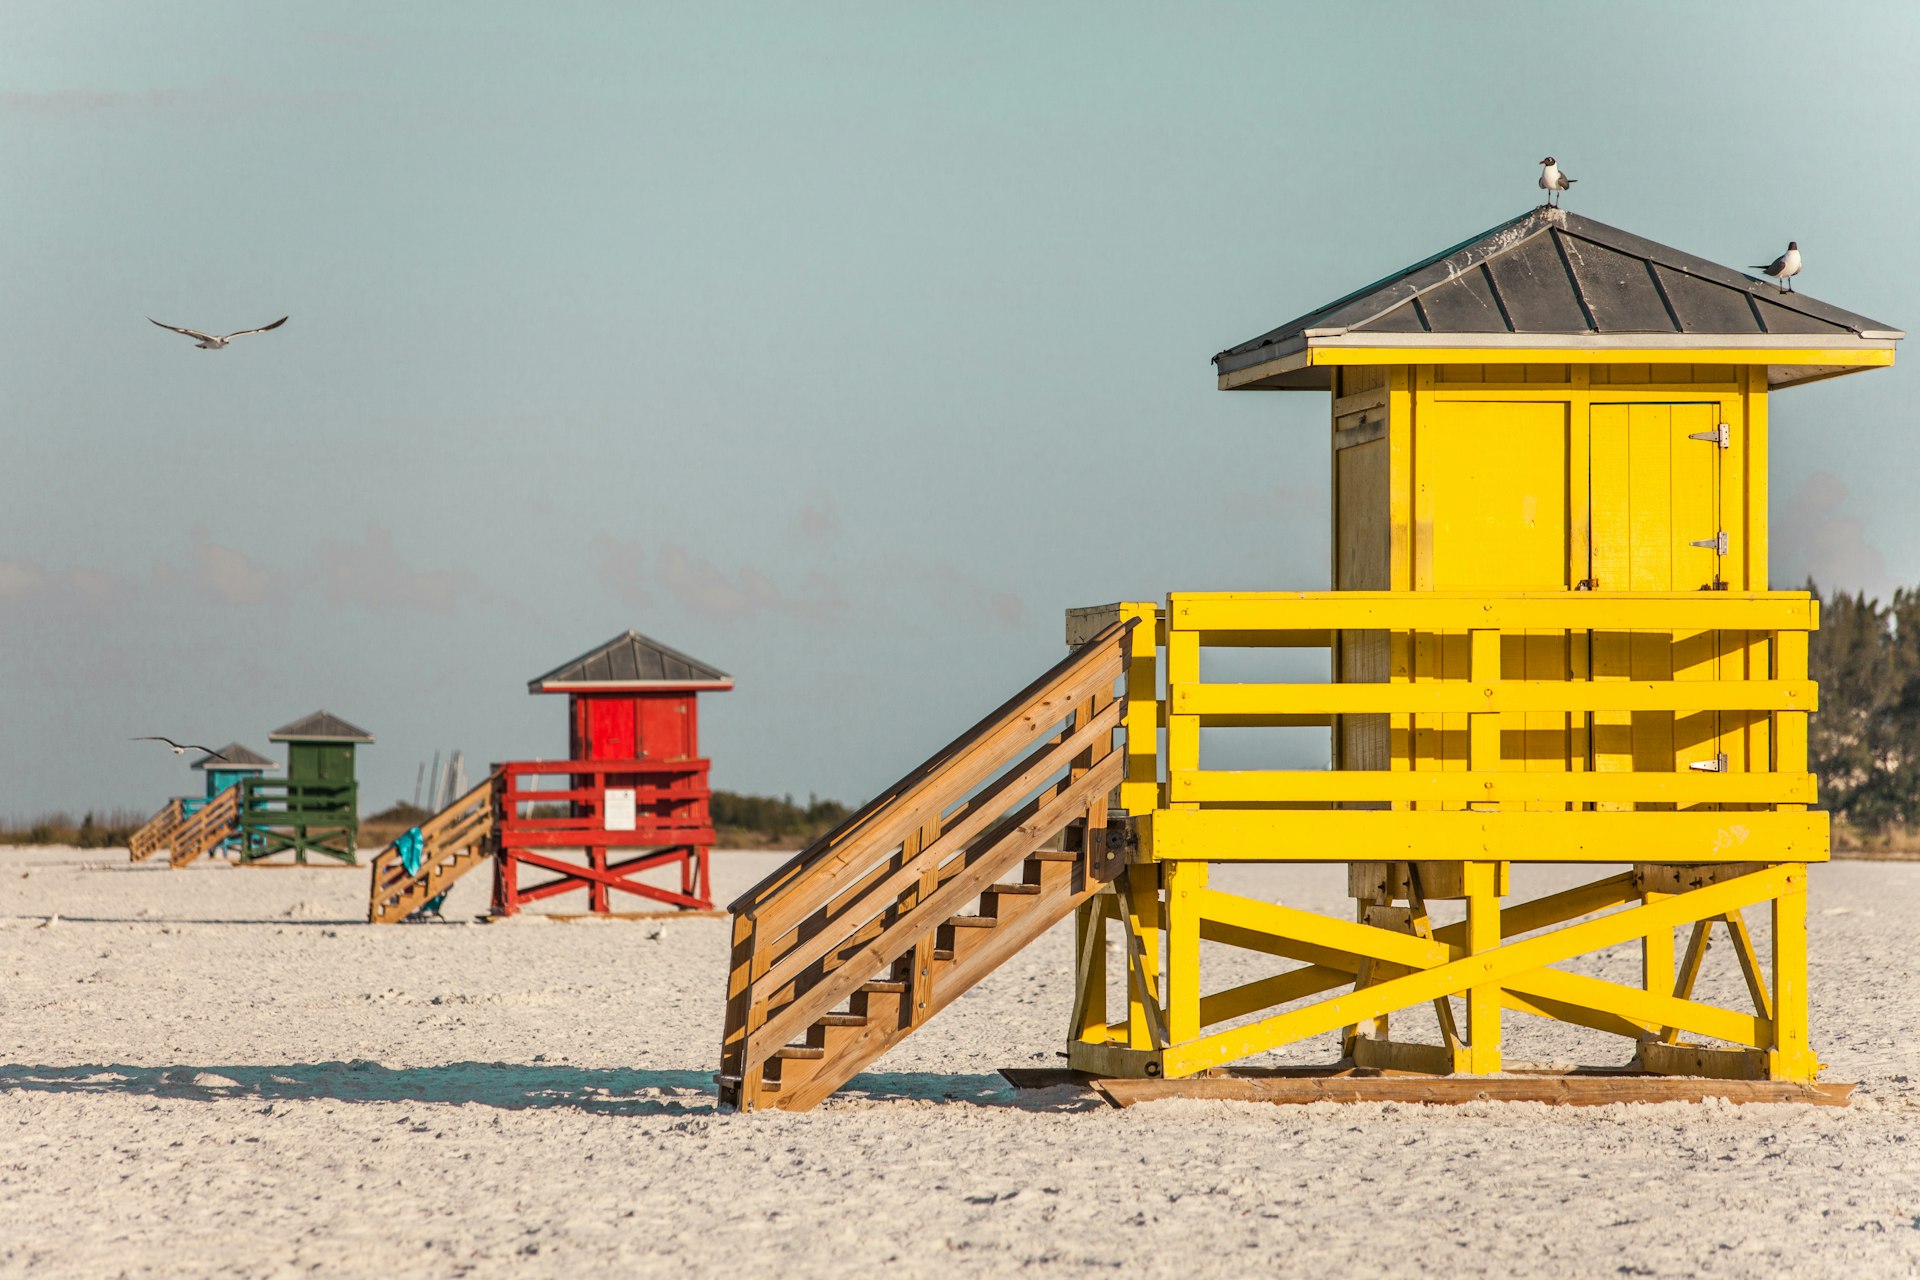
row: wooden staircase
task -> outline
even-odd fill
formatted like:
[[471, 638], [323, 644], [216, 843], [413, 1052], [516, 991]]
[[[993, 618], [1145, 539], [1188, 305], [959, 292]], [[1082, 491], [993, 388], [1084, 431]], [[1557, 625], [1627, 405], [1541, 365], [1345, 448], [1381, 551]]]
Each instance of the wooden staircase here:
[[169, 847], [171, 836], [184, 819], [184, 800], [178, 797], [172, 799], [129, 838], [130, 861], [136, 863], [145, 861], [161, 850]]
[[[1124, 755], [1113, 746], [1124, 704], [1114, 687], [1125, 676], [1131, 620], [1108, 628], [732, 905], [733, 949], [719, 1082], [721, 1103], [742, 1110], [811, 1108], [1102, 888], [1121, 868], [1118, 844], [1107, 839], [1108, 799], [1122, 779]], [[1063, 849], [1045, 847], [1064, 832]]]
[[213, 851], [224, 840], [237, 834], [240, 787], [234, 786], [226, 788], [200, 808], [180, 822], [171, 835], [170, 867], [178, 869]]
[[419, 873], [408, 873], [397, 840], [381, 851], [373, 861], [370, 882], [369, 923], [377, 924], [402, 922], [474, 868], [493, 856], [496, 850], [496, 800], [503, 778], [494, 772], [419, 828], [423, 846]]

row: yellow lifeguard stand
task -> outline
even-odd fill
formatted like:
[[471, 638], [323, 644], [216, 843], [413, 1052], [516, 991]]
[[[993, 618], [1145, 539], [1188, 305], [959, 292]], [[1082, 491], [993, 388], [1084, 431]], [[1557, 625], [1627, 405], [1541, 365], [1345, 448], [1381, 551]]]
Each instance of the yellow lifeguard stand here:
[[[1069, 612], [1070, 655], [733, 902], [720, 1100], [743, 1111], [811, 1108], [1068, 915], [1077, 920], [1070, 1065], [1093, 1076], [1178, 1079], [1339, 1031], [1341, 1071], [1500, 1072], [1502, 1015], [1513, 1010], [1629, 1038], [1641, 1073], [1715, 1077], [1721, 1096], [1812, 1097], [1805, 923], [1807, 865], [1828, 859], [1828, 827], [1807, 768], [1808, 636], [1818, 622], [1809, 594], [1767, 590], [1767, 407], [1770, 390], [1892, 363], [1896, 330], [1577, 216], [1542, 208], [1216, 357], [1221, 388], [1332, 392], [1333, 591], [1193, 593]], [[1212, 864], [1325, 862], [1346, 867], [1354, 917], [1337, 919], [1212, 887]], [[1207, 769], [1203, 729], [1314, 727], [1330, 734], [1329, 768]], [[1224, 683], [1204, 652], [1234, 649], [1327, 649], [1326, 679]], [[1694, 997], [1714, 929], [1728, 934], [1750, 1007], [1729, 1009]], [[1612, 874], [1563, 876], [1540, 897], [1510, 901], [1513, 863], [1609, 864]], [[1565, 971], [1560, 963], [1637, 943], [1638, 981], [1610, 981], [1605, 963]], [[1502, 1096], [1570, 1096], [1571, 1081], [1483, 1087]], [[1703, 1082], [1665, 1081], [1634, 1096], [1708, 1096]], [[1217, 963], [1222, 946], [1254, 953], [1259, 972]], [[1430, 1007], [1432, 1031], [1422, 1043], [1401, 1011]], [[1750, 932], [1744, 912], [1764, 904], [1771, 927]], [[1427, 904], [1442, 899], [1462, 918], [1436, 924]]]
[[[1184, 1077], [1335, 1030], [1352, 1066], [1438, 1073], [1500, 1072], [1502, 1013], [1514, 1010], [1617, 1034], [1635, 1042], [1634, 1065], [1649, 1073], [1810, 1082], [1819, 1066], [1807, 1039], [1806, 867], [1829, 858], [1829, 830], [1807, 764], [1807, 716], [1816, 706], [1806, 655], [1818, 608], [1807, 593], [1767, 589], [1768, 398], [1771, 390], [1893, 363], [1895, 329], [1561, 210], [1541, 208], [1215, 357], [1220, 389], [1331, 391], [1333, 592], [1187, 593], [1069, 615], [1070, 642], [1132, 617], [1122, 800], [1138, 840], [1116, 889], [1080, 905], [1072, 1066], [1103, 1076]], [[1209, 865], [1238, 861], [1347, 863], [1355, 918], [1335, 919], [1210, 888]], [[1327, 726], [1332, 769], [1234, 772], [1203, 767], [1200, 731], [1237, 726]], [[1319, 683], [1222, 683], [1202, 678], [1206, 649], [1327, 647], [1332, 679]], [[1630, 869], [1524, 903], [1507, 900], [1511, 863], [1631, 864]], [[1752, 1006], [1733, 1010], [1692, 998], [1714, 926], [1728, 933]], [[1268, 977], [1219, 989], [1205, 980], [1203, 942], [1301, 962]], [[1641, 978], [1633, 986], [1553, 966], [1637, 939]], [[1431, 1004], [1439, 1044], [1394, 1037], [1391, 1015]], [[1108, 993], [1105, 940], [1116, 928], [1124, 941], [1125, 992]], [[1741, 913], [1769, 907], [1771, 948], [1757, 948]], [[1464, 920], [1434, 928], [1426, 904], [1464, 899]]]

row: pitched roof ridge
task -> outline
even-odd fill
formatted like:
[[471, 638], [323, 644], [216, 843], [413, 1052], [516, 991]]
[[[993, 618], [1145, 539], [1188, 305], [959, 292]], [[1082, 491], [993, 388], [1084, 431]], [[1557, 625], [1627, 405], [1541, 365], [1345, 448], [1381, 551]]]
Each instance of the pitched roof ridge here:
[[[538, 676], [528, 682], [529, 691], [537, 693], [549, 682], [563, 684], [590, 681], [597, 683], [665, 683], [698, 684], [732, 680], [727, 673], [632, 628], [623, 632]], [[662, 668], [670, 661], [685, 665], [690, 673], [684, 677], [641, 677], [596, 679], [584, 673], [583, 669], [597, 660], [610, 657], [624, 644], [645, 648], [660, 659]]]
[[268, 736], [270, 741], [301, 740], [345, 740], [371, 743], [375, 740], [371, 734], [324, 708], [273, 730]]
[[254, 751], [236, 740], [226, 744], [213, 753], [202, 757], [189, 766], [194, 769], [266, 769], [280, 767], [271, 758]]

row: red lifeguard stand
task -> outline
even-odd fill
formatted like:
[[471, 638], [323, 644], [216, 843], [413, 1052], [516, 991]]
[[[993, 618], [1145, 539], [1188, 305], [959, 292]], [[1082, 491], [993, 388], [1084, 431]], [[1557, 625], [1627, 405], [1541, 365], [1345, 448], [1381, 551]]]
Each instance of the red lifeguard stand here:
[[[522, 905], [584, 888], [591, 913], [611, 915], [611, 890], [680, 909], [712, 910], [708, 856], [715, 838], [710, 815], [709, 761], [698, 752], [697, 697], [700, 692], [732, 689], [731, 676], [631, 630], [529, 682], [532, 694], [566, 693], [569, 700], [569, 752], [565, 761], [496, 763], [498, 844], [493, 912], [514, 915]], [[678, 887], [641, 881], [643, 874], [678, 869]], [[550, 874], [551, 878], [523, 886], [522, 868]], [[609, 850], [622, 852], [610, 863]]]

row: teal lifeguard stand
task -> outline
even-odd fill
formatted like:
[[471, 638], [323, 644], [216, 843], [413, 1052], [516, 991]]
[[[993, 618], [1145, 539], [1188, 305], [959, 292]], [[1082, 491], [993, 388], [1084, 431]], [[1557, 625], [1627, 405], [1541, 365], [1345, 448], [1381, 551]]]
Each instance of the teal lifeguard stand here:
[[190, 768], [204, 773], [205, 792], [203, 797], [182, 798], [185, 812], [190, 815], [230, 787], [239, 785], [245, 780], [279, 768], [278, 763], [234, 741], [193, 763]]
[[256, 775], [243, 779], [238, 823], [241, 841], [240, 862], [245, 865], [291, 850], [297, 863], [306, 864], [309, 850], [354, 866], [358, 827], [358, 797], [355, 763], [356, 746], [375, 741], [366, 731], [323, 709], [271, 732], [268, 740], [287, 743], [288, 757], [285, 779], [268, 779]]
[[[193, 763], [190, 768], [203, 773], [205, 782], [204, 797], [182, 797], [182, 815], [190, 816], [230, 788], [241, 786], [244, 781], [280, 767], [275, 761], [237, 742], [232, 742]], [[222, 841], [222, 850], [239, 849], [240, 842], [236, 836]]]

